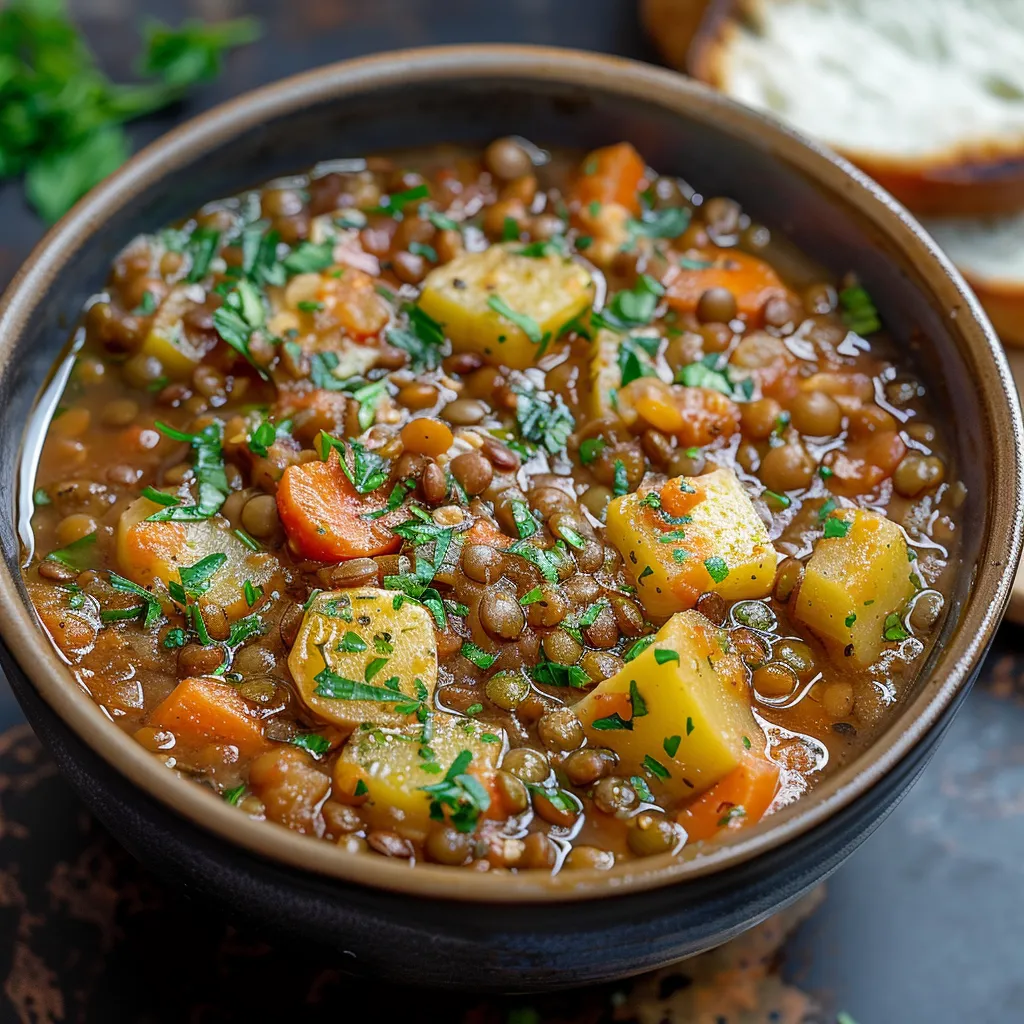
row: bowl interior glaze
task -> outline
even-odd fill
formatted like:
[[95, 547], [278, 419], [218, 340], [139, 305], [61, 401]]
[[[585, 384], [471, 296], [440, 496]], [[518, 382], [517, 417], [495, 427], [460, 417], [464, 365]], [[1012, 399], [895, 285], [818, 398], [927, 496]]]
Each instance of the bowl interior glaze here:
[[[169, 133], [82, 201], [41, 243], [6, 294], [0, 310], [0, 474], [6, 498], [0, 511], [0, 623], [5, 644], [50, 706], [114, 767], [170, 807], [223, 837], [270, 857], [342, 879], [424, 895], [495, 901], [576, 899], [651, 887], [724, 869], [799, 835], [864, 793], [911, 749], [959, 693], [986, 648], [1005, 606], [1020, 547], [1021, 424], [1015, 389], [998, 342], [961, 278], [901, 207], [846, 163], [769, 121], [674, 73], [619, 59], [543, 48], [473, 46], [390, 54], [330, 66], [247, 95]], [[594, 873], [494, 878], [463, 871], [453, 892], [451, 869], [426, 865], [410, 869], [382, 858], [351, 857], [272, 825], [250, 821], [197, 785], [174, 777], [121, 731], [73, 684], [36, 623], [20, 579], [14, 493], [24, 425], [85, 299], [101, 288], [110, 262], [131, 237], [188, 214], [206, 201], [330, 159], [443, 142], [481, 143], [502, 134], [521, 134], [539, 143], [588, 148], [627, 138], [657, 170], [682, 176], [701, 194], [735, 196], [752, 216], [784, 234], [833, 273], [855, 269], [946, 415], [958, 473], [966, 483], [962, 563], [941, 635], [920, 677], [871, 749], [824, 780], [808, 797], [710, 851], [694, 850]]]

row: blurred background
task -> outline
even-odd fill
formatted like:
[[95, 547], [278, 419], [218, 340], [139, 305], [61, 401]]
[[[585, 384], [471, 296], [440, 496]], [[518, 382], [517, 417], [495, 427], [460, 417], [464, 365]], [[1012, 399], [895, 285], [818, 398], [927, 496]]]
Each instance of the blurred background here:
[[[997, 1024], [1022, 1019], [1024, 1002], [1024, 859], [1024, 651], [1015, 625], [1006, 624], [972, 695], [921, 781], [895, 812], [809, 904], [730, 949], [648, 979], [563, 996], [489, 1001], [425, 992], [387, 992], [373, 1011], [387, 1021], [407, 1012], [421, 1021], [523, 1024], [636, 1020], [644, 1024], [763, 1024], [805, 1021], [874, 1024], [903, 1021]], [[0, 678], [0, 1020], [49, 1024], [68, 1022], [215, 1022], [321, 1018], [327, 1012], [359, 1017], [364, 1008], [338, 953], [264, 934], [161, 886], [113, 843], [62, 782], [29, 731], [5, 683]], [[225, 54], [220, 73], [189, 88], [184, 98], [130, 124], [127, 135], [135, 148], [203, 110], [255, 86], [323, 63], [398, 47], [491, 41], [571, 46], [657, 62], [683, 60], [687, 42], [707, 4], [697, 0], [638, 3], [633, 0], [150, 0], [70, 0], [66, 9], [105, 73], [116, 82], [134, 80], [143, 22], [155, 17], [174, 27], [188, 17], [214, 23], [245, 16], [256, 18], [260, 37]], [[16, 176], [0, 183], [0, 286], [5, 285], [46, 228]], [[0, 158], [6, 116], [0, 90]], [[60, 10], [55, 0], [35, 0], [47, 9]]]

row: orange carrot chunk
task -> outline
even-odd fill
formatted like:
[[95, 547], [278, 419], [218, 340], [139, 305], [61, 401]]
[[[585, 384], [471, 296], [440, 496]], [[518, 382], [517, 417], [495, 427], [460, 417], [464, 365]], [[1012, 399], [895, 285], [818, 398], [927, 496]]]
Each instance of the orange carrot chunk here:
[[376, 493], [358, 494], [341, 467], [337, 452], [332, 452], [329, 461], [290, 466], [282, 476], [277, 495], [278, 512], [287, 535], [305, 557], [321, 561], [332, 562], [393, 552], [399, 548], [401, 542], [388, 525], [390, 518], [366, 519], [365, 514], [383, 509], [386, 501]]
[[774, 270], [767, 262], [737, 249], [709, 248], [686, 252], [686, 265], [675, 268], [666, 280], [666, 300], [670, 306], [682, 312], [694, 312], [703, 293], [711, 288], [725, 288], [735, 297], [738, 314], [754, 324], [760, 324], [764, 305], [771, 297], [787, 296], [787, 289]]
[[593, 202], [601, 204], [616, 203], [636, 214], [640, 213], [639, 190], [645, 176], [646, 168], [643, 160], [630, 143], [620, 143], [593, 151], [583, 160], [580, 173], [574, 185], [574, 195], [583, 207]]
[[745, 827], [757, 823], [768, 809], [777, 791], [780, 769], [763, 754], [752, 750], [747, 752], [737, 767], [724, 778], [677, 815], [677, 820], [687, 832], [689, 841], [712, 839], [720, 829]]
[[151, 714], [149, 724], [173, 733], [178, 743], [195, 748], [210, 743], [233, 745], [244, 756], [254, 756], [268, 749], [270, 744], [264, 737], [261, 723], [253, 715], [252, 709], [234, 687], [218, 680], [204, 677], [192, 677], [181, 681], [170, 694]]

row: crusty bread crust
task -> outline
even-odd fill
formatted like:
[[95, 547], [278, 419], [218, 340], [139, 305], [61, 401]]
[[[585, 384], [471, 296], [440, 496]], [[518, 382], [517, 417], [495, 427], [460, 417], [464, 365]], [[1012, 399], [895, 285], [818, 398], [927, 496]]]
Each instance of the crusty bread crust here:
[[1007, 283], [991, 282], [976, 278], [960, 269], [964, 277], [975, 292], [1003, 344], [1024, 347], [1024, 282], [1017, 286]]
[[685, 68], [691, 44], [700, 27], [712, 0], [639, 0], [640, 20], [651, 41], [669, 64], [678, 68]]
[[[840, 153], [871, 176], [916, 214], [967, 216], [1018, 211], [1024, 209], [1024, 140], [994, 138], [949, 148], [922, 161], [834, 146]], [[727, 58], [730, 48], [741, 33], [743, 20], [757, 17], [769, 0], [712, 0], [690, 45], [684, 67], [695, 78], [728, 94]], [[688, 0], [674, 0], [674, 7], [681, 8]], [[663, 0], [663, 8], [673, 7], [673, 0]], [[669, 15], [662, 11], [661, 19], [667, 22]]]

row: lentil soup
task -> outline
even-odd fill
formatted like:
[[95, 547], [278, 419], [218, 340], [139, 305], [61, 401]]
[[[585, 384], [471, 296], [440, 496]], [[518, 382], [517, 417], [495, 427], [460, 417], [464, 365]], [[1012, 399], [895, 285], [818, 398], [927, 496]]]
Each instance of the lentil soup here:
[[549, 153], [520, 138], [503, 138], [477, 153], [454, 148], [334, 163], [207, 206], [186, 222], [134, 240], [116, 259], [105, 292], [89, 301], [68, 356], [69, 379], [41, 446], [24, 577], [43, 626], [92, 700], [172, 770], [212, 789], [240, 811], [361, 853], [497, 871], [598, 868], [727, 836], [798, 798], [826, 772], [865, 748], [910, 685], [940, 623], [956, 560], [958, 510], [965, 496], [923, 385], [886, 333], [869, 295], [852, 274], [835, 282], [727, 198], [696, 196], [683, 180], [656, 174], [626, 142], [585, 154]]

